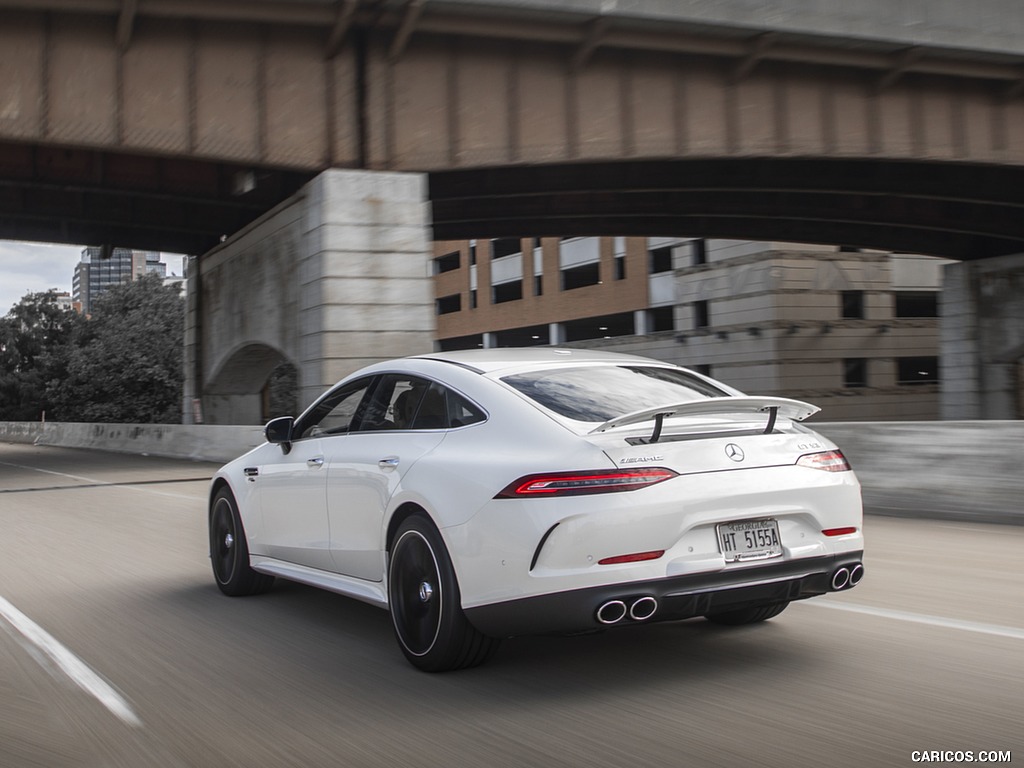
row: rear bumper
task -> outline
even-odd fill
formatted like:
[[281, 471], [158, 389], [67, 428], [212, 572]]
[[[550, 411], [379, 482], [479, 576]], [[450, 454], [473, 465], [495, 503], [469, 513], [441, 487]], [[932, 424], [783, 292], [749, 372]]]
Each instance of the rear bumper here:
[[839, 569], [861, 563], [863, 551], [854, 551], [831, 556], [806, 558], [723, 572], [684, 575], [645, 581], [635, 581], [561, 592], [478, 606], [464, 610], [467, 618], [481, 632], [492, 637], [581, 632], [606, 627], [597, 617], [597, 609], [609, 601], [620, 600], [628, 606], [641, 597], [654, 597], [658, 608], [650, 617], [638, 622], [628, 616], [613, 625], [677, 620], [748, 607], [809, 598], [831, 591], [832, 576]]

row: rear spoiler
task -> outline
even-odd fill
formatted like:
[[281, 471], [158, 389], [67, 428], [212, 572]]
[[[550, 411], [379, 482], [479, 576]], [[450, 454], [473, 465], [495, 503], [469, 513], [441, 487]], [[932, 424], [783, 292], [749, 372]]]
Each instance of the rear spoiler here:
[[671, 404], [631, 412], [607, 421], [592, 430], [589, 434], [601, 433], [616, 428], [656, 420], [655, 433], [652, 437], [652, 442], [656, 442], [660, 434], [662, 422], [666, 417], [718, 414], [769, 413], [769, 419], [766, 434], [772, 430], [778, 415], [797, 421], [801, 421], [820, 411], [820, 408], [805, 402], [786, 398], [747, 396], [729, 396]]

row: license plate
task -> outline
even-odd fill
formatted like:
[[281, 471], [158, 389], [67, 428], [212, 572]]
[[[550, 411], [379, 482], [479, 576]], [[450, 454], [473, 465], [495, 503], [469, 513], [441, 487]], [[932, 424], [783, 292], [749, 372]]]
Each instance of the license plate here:
[[771, 518], [723, 523], [716, 526], [720, 548], [727, 562], [766, 559], [782, 556], [783, 551], [776, 521]]

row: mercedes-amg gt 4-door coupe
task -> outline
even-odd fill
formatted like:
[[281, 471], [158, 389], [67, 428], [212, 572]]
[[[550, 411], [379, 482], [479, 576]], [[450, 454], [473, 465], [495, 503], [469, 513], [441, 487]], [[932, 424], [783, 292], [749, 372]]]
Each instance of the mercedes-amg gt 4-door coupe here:
[[475, 666], [489, 658], [502, 638], [528, 634], [571, 633], [698, 617], [726, 625], [748, 625], [778, 616], [790, 602], [851, 588], [864, 576], [860, 483], [838, 447], [800, 422], [819, 410], [808, 403], [772, 396], [751, 396], [691, 370], [641, 357], [575, 349], [531, 348], [476, 350], [427, 354], [374, 364], [344, 378], [297, 417], [274, 418], [265, 428], [267, 442], [221, 468], [211, 483], [208, 536], [214, 576], [222, 592], [234, 596], [264, 593], [278, 577], [320, 587], [388, 609], [401, 652], [420, 670], [439, 671]]

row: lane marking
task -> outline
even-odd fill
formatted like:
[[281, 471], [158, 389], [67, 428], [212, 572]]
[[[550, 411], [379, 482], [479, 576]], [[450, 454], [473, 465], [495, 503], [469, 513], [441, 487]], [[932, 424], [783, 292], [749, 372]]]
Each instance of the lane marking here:
[[[0, 465], [12, 467], [66, 478], [89, 484], [92, 487], [110, 487], [143, 492], [166, 497], [195, 500], [196, 496], [157, 491], [146, 488], [140, 488], [130, 484], [118, 483], [65, 473], [12, 463], [0, 461]], [[72, 489], [76, 486], [66, 486], [62, 488], [55, 488], [52, 490]]]
[[16, 630], [57, 665], [62, 672], [84, 691], [95, 698], [124, 723], [134, 727], [141, 727], [141, 722], [128, 703], [114, 688], [51, 635], [2, 597], [0, 597], [0, 615], [12, 628]]
[[817, 607], [863, 614], [895, 620], [1004, 637], [1020, 640], [1024, 640], [1024, 629], [1015, 627], [952, 619], [943, 617], [842, 602], [809, 601], [803, 604]]

